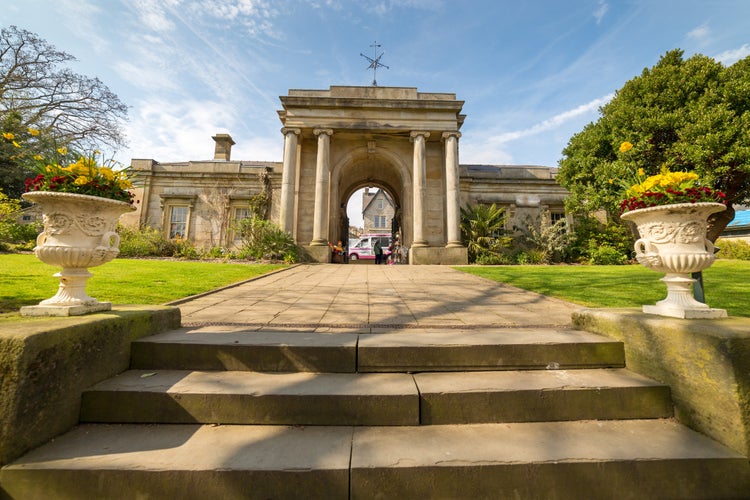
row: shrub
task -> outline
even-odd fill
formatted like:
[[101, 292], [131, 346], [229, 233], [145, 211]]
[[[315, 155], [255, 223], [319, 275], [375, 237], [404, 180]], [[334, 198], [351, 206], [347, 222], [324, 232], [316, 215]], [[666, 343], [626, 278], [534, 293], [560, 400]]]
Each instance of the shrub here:
[[628, 259], [627, 255], [623, 254], [621, 250], [605, 244], [606, 245], [596, 246], [589, 250], [588, 262], [593, 265], [621, 265], [627, 263]]
[[480, 204], [461, 209], [461, 230], [462, 242], [468, 248], [469, 263], [491, 264], [507, 263], [507, 258], [504, 254], [512, 239], [505, 235], [505, 226], [506, 216], [504, 208], [498, 208], [495, 204], [489, 205]]
[[241, 246], [238, 255], [242, 258], [257, 260], [269, 260], [282, 261], [286, 263], [294, 263], [299, 261], [299, 249], [295, 244], [292, 236], [273, 223], [254, 215], [239, 221], [235, 224], [235, 231], [240, 236]]
[[536, 218], [527, 217], [523, 226], [514, 228], [521, 234], [513, 241], [517, 252], [516, 261], [520, 263], [537, 264], [548, 264], [562, 262], [568, 259], [568, 246], [572, 239], [565, 218], [552, 223], [549, 212], [545, 210]]
[[[570, 259], [575, 262], [581, 262], [604, 265], [605, 261], [614, 264], [626, 264], [632, 254], [634, 240], [631, 232], [626, 225], [611, 222], [604, 224], [592, 217], [582, 217], [576, 220], [572, 241], [568, 249]], [[622, 255], [618, 257], [614, 254]]]
[[121, 239], [119, 248], [121, 257], [145, 257], [149, 256], [158, 257], [172, 257], [175, 253], [175, 243], [164, 236], [163, 232], [149, 226], [143, 226], [139, 228], [135, 228], [123, 226], [119, 226], [118, 231]]
[[718, 239], [716, 245], [719, 249], [717, 257], [727, 259], [750, 260], [750, 245], [747, 241], [735, 239]]

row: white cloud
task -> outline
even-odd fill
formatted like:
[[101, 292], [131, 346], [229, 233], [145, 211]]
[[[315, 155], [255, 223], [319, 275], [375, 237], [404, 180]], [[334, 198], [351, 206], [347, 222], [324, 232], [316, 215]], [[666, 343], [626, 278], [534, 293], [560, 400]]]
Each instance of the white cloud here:
[[[148, 28], [157, 32], [163, 32], [175, 30], [175, 24], [169, 19], [163, 5], [166, 3], [155, 0], [133, 0], [130, 4], [135, 11], [141, 23]], [[165, 4], [168, 6], [178, 6], [179, 2], [175, 1], [170, 1]]]
[[269, 130], [269, 135], [255, 135], [248, 140], [236, 133], [241, 129], [235, 106], [228, 102], [201, 100], [184, 100], [177, 103], [171, 100], [159, 98], [151, 98], [138, 102], [134, 107], [131, 120], [126, 131], [131, 143], [137, 147], [123, 152], [117, 159], [125, 163], [134, 158], [151, 158], [161, 162], [178, 162], [192, 160], [205, 160], [213, 157], [214, 143], [211, 137], [217, 133], [230, 133], [237, 143], [232, 150], [232, 158], [239, 160], [280, 161], [282, 156], [283, 140], [277, 129]]
[[60, 12], [64, 19], [64, 24], [68, 26], [71, 33], [86, 41], [89, 46], [94, 48], [96, 52], [103, 53], [105, 49], [109, 46], [108, 40], [103, 36], [99, 34], [98, 30], [88, 29], [80, 29], [81, 26], [95, 26], [97, 23], [95, 18], [102, 10], [97, 6], [83, 0], [60, 0]]
[[704, 25], [699, 26], [687, 33], [687, 37], [703, 43], [703, 42], [707, 41], [710, 36], [711, 32], [709, 27], [705, 23]]
[[715, 56], [714, 55], [714, 59], [722, 63], [727, 66], [733, 64], [739, 60], [744, 58], [750, 55], [750, 44], [744, 44], [738, 48], [725, 51]]
[[490, 141], [497, 143], [505, 143], [546, 131], [554, 129], [573, 119], [597, 109], [611, 100], [615, 94], [609, 94], [603, 97], [595, 99], [570, 110], [565, 111], [525, 129], [507, 132], [489, 138]]
[[599, 0], [598, 6], [597, 10], [592, 14], [596, 20], [596, 24], [600, 24], [609, 9], [609, 5], [603, 0]]

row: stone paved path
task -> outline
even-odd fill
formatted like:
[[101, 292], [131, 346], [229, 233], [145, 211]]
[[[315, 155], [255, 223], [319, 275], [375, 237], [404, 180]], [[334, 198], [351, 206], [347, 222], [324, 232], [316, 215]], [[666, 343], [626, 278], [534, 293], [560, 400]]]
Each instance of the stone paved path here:
[[533, 326], [560, 327], [570, 326], [572, 312], [580, 308], [576, 305], [460, 272], [445, 266], [391, 266], [314, 264], [297, 266], [249, 282], [180, 303], [183, 326], [220, 325], [235, 325], [283, 328], [325, 329], [432, 328], [529, 327]]

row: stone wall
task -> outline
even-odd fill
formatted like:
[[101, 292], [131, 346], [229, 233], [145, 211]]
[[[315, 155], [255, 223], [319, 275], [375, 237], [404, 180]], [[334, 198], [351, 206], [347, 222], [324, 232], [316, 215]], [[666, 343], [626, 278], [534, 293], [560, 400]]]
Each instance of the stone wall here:
[[601, 334], [624, 342], [627, 368], [669, 385], [671, 389], [677, 419], [694, 429], [703, 433], [746, 456], [750, 456], [750, 320], [743, 318], [733, 318], [714, 320], [684, 320], [644, 314], [635, 309], [588, 309], [573, 314], [575, 328]]
[[20, 320], [0, 326], [0, 467], [29, 450], [67, 431], [78, 423], [81, 395], [84, 390], [127, 369], [130, 361], [130, 343], [135, 339], [180, 327], [180, 312], [178, 308], [161, 306], [116, 306], [112, 311], [92, 315], [61, 318], [40, 318]]

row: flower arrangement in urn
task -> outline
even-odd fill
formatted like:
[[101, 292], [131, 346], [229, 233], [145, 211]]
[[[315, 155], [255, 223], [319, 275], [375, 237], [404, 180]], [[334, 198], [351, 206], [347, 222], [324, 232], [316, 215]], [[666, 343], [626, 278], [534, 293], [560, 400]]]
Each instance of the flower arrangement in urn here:
[[[680, 318], [717, 318], [726, 316], [726, 311], [711, 308], [693, 298], [691, 288], [695, 280], [690, 276], [708, 267], [715, 261], [715, 249], [713, 243], [706, 238], [708, 218], [711, 214], [725, 210], [725, 194], [701, 183], [698, 175], [692, 172], [673, 172], [663, 166], [659, 174], [646, 177], [644, 170], [640, 168], [637, 173], [637, 182], [626, 189], [625, 197], [620, 206], [623, 220], [631, 221], [636, 225], [639, 238], [634, 245], [638, 262], [652, 270], [665, 273], [663, 280], [667, 286], [667, 297], [653, 305], [643, 305], [643, 311], [647, 313]], [[633, 145], [625, 141], [619, 149], [625, 154]]]
[[620, 208], [623, 213], [628, 211], [670, 204], [685, 203], [715, 202], [724, 203], [725, 194], [700, 183], [698, 175], [692, 172], [671, 172], [664, 166], [659, 174], [646, 177], [644, 171], [641, 167], [637, 172], [638, 182], [627, 189], [625, 199], [620, 203]]
[[[88, 157], [69, 154], [66, 147], [57, 148], [50, 159], [37, 154], [27, 156], [13, 133], [5, 132], [2, 137], [20, 151], [16, 158], [32, 162], [38, 174], [26, 180], [26, 191], [23, 198], [40, 206], [43, 216], [44, 230], [38, 237], [34, 252], [39, 259], [48, 264], [62, 267], [62, 271], [54, 275], [60, 282], [57, 294], [51, 298], [41, 301], [38, 306], [21, 307], [21, 315], [38, 316], [67, 316], [111, 309], [111, 304], [99, 302], [85, 293], [86, 280], [91, 276], [87, 268], [104, 264], [119, 254], [119, 236], [115, 230], [121, 214], [134, 210], [134, 195], [127, 190], [132, 186], [125, 170], [115, 170], [113, 162], [98, 163], [97, 156], [101, 153], [95, 152]], [[29, 136], [39, 136], [39, 130], [28, 129]]]

